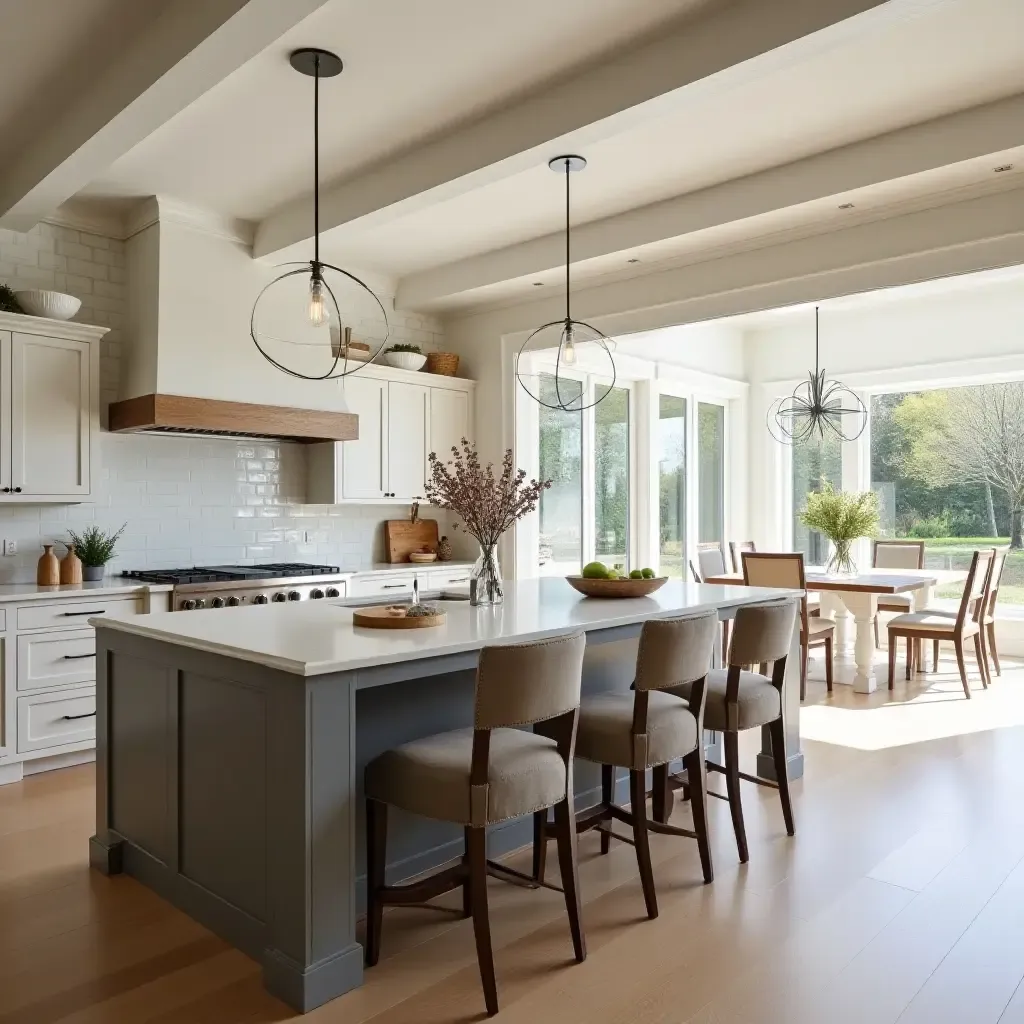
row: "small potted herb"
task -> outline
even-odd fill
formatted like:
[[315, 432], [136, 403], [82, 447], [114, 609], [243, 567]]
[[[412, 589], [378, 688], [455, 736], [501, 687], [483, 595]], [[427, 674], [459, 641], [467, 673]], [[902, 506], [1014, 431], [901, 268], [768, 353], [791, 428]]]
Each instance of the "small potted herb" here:
[[411, 344], [397, 344], [390, 347], [384, 355], [384, 359], [388, 365], [407, 370], [414, 371], [420, 370], [426, 362], [427, 358], [421, 351], [419, 346]]
[[83, 563], [83, 580], [88, 581], [98, 581], [103, 579], [105, 566], [113, 556], [117, 542], [128, 524], [124, 524], [117, 532], [109, 533], [95, 526], [90, 526], [80, 534], [69, 530], [70, 543]]

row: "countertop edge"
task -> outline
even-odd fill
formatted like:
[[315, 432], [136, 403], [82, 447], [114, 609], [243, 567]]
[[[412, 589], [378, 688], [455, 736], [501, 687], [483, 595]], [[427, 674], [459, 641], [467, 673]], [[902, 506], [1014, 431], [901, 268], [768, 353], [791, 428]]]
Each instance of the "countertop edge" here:
[[[27, 583], [0, 584], [0, 605], [45, 600], [60, 600], [133, 594], [142, 596], [147, 593], [167, 593], [174, 588], [169, 584], [148, 584], [131, 581], [121, 583], [105, 582], [95, 585], [67, 585], [47, 587]], [[24, 592], [8, 592], [8, 587], [12, 591], [22, 587], [26, 588]]]

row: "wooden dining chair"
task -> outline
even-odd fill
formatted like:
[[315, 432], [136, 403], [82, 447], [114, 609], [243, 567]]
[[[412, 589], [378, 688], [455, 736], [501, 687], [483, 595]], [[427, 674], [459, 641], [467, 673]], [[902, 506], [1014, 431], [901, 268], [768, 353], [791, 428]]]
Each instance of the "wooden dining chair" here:
[[692, 559], [689, 562], [689, 568], [694, 582], [699, 584], [703, 582], [700, 574]]
[[804, 557], [802, 553], [773, 553], [741, 552], [744, 582], [748, 586], [785, 588], [804, 591], [800, 603], [801, 643], [801, 670], [800, 697], [803, 701], [806, 696], [807, 664], [809, 649], [824, 646], [826, 683], [829, 694], [833, 689], [833, 645], [835, 624], [831, 619], [809, 616], [804, 567]]
[[[876, 540], [872, 543], [872, 566], [876, 568], [899, 569], [924, 569], [925, 542], [908, 540]], [[910, 595], [902, 594], [883, 595], [878, 599], [877, 611], [901, 614], [913, 611], [913, 602]], [[880, 646], [879, 623], [877, 614], [874, 623], [874, 638], [876, 649]]]
[[[1005, 565], [1007, 554], [1007, 549], [997, 550], [992, 565], [988, 599], [983, 620], [982, 643], [986, 658], [991, 657], [997, 676], [1001, 676], [1001, 667], [996, 643], [995, 622], [995, 615], [1001, 578]], [[989, 680], [991, 683], [991, 672], [989, 672]]]
[[[536, 642], [486, 647], [480, 652], [476, 680], [474, 727], [429, 736], [390, 750], [371, 760], [365, 771], [367, 864], [366, 964], [373, 967], [379, 960], [383, 906], [419, 904], [461, 886], [464, 914], [472, 916], [479, 968], [488, 1014], [499, 1012], [487, 904], [487, 875], [511, 876], [517, 873], [486, 860], [486, 827], [553, 807], [561, 878], [576, 960], [583, 962], [586, 952], [580, 915], [572, 768], [577, 729], [585, 638], [579, 633]], [[409, 885], [385, 885], [387, 814], [389, 804], [416, 815], [464, 825], [465, 851], [462, 861]]]
[[975, 550], [959, 608], [955, 615], [941, 610], [926, 609], [897, 616], [888, 622], [889, 669], [888, 686], [890, 690], [894, 689], [896, 648], [899, 638], [905, 638], [907, 650], [906, 680], [911, 678], [921, 641], [931, 639], [935, 644], [935, 654], [937, 662], [937, 642], [950, 641], [954, 646], [961, 680], [966, 699], [972, 698], [964, 657], [964, 644], [967, 639], [973, 639], [977, 663], [983, 686], [988, 687], [988, 666], [982, 642], [983, 623], [988, 600], [996, 549]]
[[756, 552], [756, 547], [754, 541], [730, 541], [729, 547], [732, 561], [733, 571], [738, 573], [742, 571], [742, 552]]

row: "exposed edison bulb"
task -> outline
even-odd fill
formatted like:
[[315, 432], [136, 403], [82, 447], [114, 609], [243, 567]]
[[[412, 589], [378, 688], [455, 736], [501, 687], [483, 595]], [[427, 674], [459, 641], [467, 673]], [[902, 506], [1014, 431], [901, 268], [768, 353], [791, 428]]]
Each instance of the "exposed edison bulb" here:
[[573, 332], [571, 328], [566, 333], [565, 341], [562, 353], [562, 362], [567, 365], [571, 366], [576, 364], [577, 356], [575, 348]]
[[308, 315], [310, 323], [314, 326], [322, 326], [329, 318], [328, 310], [324, 298], [323, 282], [318, 276], [312, 276], [310, 282]]

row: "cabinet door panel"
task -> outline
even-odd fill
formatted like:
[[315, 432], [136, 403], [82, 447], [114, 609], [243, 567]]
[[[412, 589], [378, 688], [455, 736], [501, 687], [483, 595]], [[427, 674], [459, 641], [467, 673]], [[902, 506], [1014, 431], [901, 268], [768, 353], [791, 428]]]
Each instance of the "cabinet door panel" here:
[[407, 500], [424, 495], [426, 470], [427, 420], [428, 388], [420, 385], [390, 382], [389, 388], [387, 443], [388, 457], [388, 492], [397, 498]]
[[11, 406], [10, 397], [11, 389], [10, 380], [12, 335], [7, 331], [0, 331], [0, 488], [9, 488], [11, 484]]
[[359, 416], [359, 438], [354, 441], [339, 442], [341, 473], [341, 497], [347, 499], [382, 498], [386, 489], [385, 443], [387, 416], [387, 382], [354, 375], [344, 381], [346, 401], [350, 412]]
[[429, 451], [435, 452], [442, 461], [447, 462], [451, 457], [451, 449], [455, 447], [461, 449], [461, 439], [469, 437], [469, 395], [464, 392], [433, 388], [430, 392], [430, 422]]
[[11, 486], [24, 495], [85, 495], [89, 494], [90, 422], [90, 349], [85, 342], [13, 333], [11, 347]]

